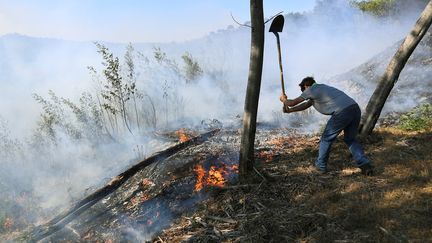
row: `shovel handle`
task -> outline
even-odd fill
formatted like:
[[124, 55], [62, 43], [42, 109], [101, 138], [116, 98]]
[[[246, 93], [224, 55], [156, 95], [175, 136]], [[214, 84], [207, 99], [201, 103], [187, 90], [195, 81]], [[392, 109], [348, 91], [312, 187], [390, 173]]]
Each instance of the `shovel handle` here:
[[280, 72], [281, 84], [282, 94], [285, 95], [286, 95], [285, 92], [284, 80], [283, 73], [282, 60], [280, 44], [279, 34], [277, 32], [273, 32], [276, 36], [277, 42], [278, 56]]

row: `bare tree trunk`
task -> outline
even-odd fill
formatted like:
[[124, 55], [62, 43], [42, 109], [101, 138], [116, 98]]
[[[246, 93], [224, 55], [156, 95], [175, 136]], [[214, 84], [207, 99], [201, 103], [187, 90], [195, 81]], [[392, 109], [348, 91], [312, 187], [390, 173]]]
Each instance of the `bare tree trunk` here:
[[360, 127], [360, 135], [363, 136], [370, 135], [380, 115], [380, 114], [390, 92], [397, 81], [401, 72], [409, 58], [421, 40], [429, 28], [432, 22], [432, 0], [431, 0], [421, 14], [418, 20], [408, 36], [405, 39], [392, 59], [369, 101], [362, 119]]
[[254, 144], [256, 128], [256, 122], [260, 89], [263, 62], [264, 40], [264, 28], [263, 5], [263, 0], [250, 0], [251, 24], [252, 24], [251, 37], [251, 46], [248, 82], [244, 108], [243, 123], [239, 163], [239, 173], [241, 182], [253, 171], [254, 159]]

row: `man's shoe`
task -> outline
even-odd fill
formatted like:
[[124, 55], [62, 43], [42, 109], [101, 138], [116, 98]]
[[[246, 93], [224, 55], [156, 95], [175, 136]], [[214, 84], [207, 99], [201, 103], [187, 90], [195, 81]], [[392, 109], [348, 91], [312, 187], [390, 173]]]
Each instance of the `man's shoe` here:
[[327, 169], [322, 169], [315, 166], [313, 166], [313, 169], [312, 169], [314, 173], [322, 175], [326, 174], [328, 172]]
[[369, 164], [365, 164], [359, 167], [361, 169], [361, 173], [364, 175], [368, 176], [372, 176], [373, 174], [373, 167], [368, 163]]

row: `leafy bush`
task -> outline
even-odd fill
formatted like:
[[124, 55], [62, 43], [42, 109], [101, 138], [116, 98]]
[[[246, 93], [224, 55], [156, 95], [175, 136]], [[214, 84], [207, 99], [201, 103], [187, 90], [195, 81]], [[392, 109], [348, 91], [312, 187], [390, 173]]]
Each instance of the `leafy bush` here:
[[186, 82], [188, 83], [193, 81], [199, 78], [203, 73], [203, 71], [199, 65], [199, 63], [195, 60], [194, 59], [190, 53], [186, 52], [183, 56], [182, 54], [182, 58], [185, 64], [184, 70], [185, 74]]
[[377, 17], [390, 17], [388, 16], [395, 17], [402, 16], [404, 12], [408, 12], [411, 10], [418, 10], [423, 8], [427, 4], [429, 0], [412, 0], [408, 1], [404, 0], [351, 0], [351, 4], [355, 7], [366, 13], [373, 15]]
[[[181, 69], [175, 60], [171, 59], [159, 48], [154, 48], [154, 59], [147, 59], [141, 52], [136, 53], [132, 45], [128, 44], [124, 58], [124, 62], [105, 46], [99, 43], [95, 43], [98, 52], [102, 58], [102, 70], [89, 66], [88, 68], [96, 85], [95, 93], [83, 92], [79, 102], [75, 103], [68, 99], [58, 96], [50, 89], [48, 99], [37, 94], [33, 94], [33, 98], [42, 106], [43, 111], [38, 122], [38, 126], [32, 137], [33, 144], [42, 147], [57, 144], [63, 135], [75, 141], [85, 139], [93, 144], [97, 144], [107, 138], [116, 141], [121, 140], [127, 131], [131, 134], [140, 136], [163, 126], [167, 127], [173, 125], [185, 119], [185, 99], [179, 89], [194, 84], [205, 73], [198, 63], [188, 51], [182, 57], [185, 67]], [[137, 61], [145, 66], [136, 65]], [[159, 124], [164, 120], [165, 124]]]
[[402, 115], [401, 114], [399, 127], [404, 130], [411, 131], [417, 131], [426, 129], [431, 127], [432, 125], [432, 104], [428, 103], [427, 103], [419, 105], [412, 110]]
[[357, 7], [364, 12], [370, 13], [376, 16], [385, 16], [394, 11], [395, 2], [397, 2], [394, 0], [369, 0], [365, 1], [353, 1], [353, 4]]
[[51, 90], [49, 90], [49, 98], [45, 98], [37, 94], [33, 94], [33, 98], [41, 105], [42, 105], [43, 111], [40, 115], [37, 128], [34, 134], [34, 139], [37, 139], [36, 143], [41, 143], [48, 142], [47, 139], [55, 144], [58, 142], [59, 136], [58, 137], [59, 132], [66, 135], [74, 140], [79, 140], [84, 138], [90, 141], [92, 140], [96, 143], [100, 139], [106, 135], [103, 129], [104, 126], [101, 112], [98, 105], [91, 94], [86, 92], [82, 93], [78, 105], [69, 100], [58, 96]]

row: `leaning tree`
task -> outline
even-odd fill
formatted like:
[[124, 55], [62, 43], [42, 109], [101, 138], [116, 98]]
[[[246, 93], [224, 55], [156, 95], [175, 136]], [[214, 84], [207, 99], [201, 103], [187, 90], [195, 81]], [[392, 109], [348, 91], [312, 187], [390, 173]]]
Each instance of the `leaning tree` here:
[[429, 28], [432, 22], [432, 0], [430, 0], [421, 14], [415, 25], [403, 42], [396, 53], [393, 57], [384, 74], [381, 78], [374, 92], [369, 101], [362, 119], [360, 127], [360, 135], [365, 136], [370, 135], [375, 126], [384, 105], [392, 89], [397, 81], [402, 70], [413, 52]]

